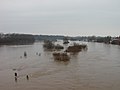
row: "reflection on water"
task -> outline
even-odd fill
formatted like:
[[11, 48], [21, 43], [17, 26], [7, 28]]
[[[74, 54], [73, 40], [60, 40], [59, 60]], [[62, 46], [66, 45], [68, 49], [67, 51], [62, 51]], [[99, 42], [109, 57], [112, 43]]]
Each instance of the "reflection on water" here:
[[[69, 53], [70, 57], [70, 61], [64, 62], [60, 61], [56, 61], [54, 60], [52, 55], [52, 51], [47, 51], [43, 49], [43, 42], [39, 42], [32, 45], [13, 45], [9, 46], [5, 45], [6, 46], [0, 46], [0, 90], [119, 90], [120, 88], [120, 77], [119, 79], [120, 73], [120, 46], [114, 45], [110, 45], [99, 43], [86, 43], [88, 46], [88, 50], [77, 53]], [[24, 52], [25, 50], [27, 54], [27, 58], [24, 58]], [[18, 78], [15, 77], [14, 74], [16, 71], [18, 74]], [[65, 50], [68, 46], [64, 45]], [[67, 45], [72, 45], [72, 42], [69, 44]], [[37, 54], [36, 55], [37, 52], [41, 54], [42, 55]], [[60, 41], [57, 43], [62, 44]], [[83, 42], [79, 42], [77, 43], [81, 43]], [[7, 87], [5, 86], [8, 85]]]
[[17, 77], [15, 77], [15, 81], [17, 84]]
[[69, 61], [62, 61], [54, 60], [55, 62], [55, 64], [60, 65], [67, 65], [71, 62]]

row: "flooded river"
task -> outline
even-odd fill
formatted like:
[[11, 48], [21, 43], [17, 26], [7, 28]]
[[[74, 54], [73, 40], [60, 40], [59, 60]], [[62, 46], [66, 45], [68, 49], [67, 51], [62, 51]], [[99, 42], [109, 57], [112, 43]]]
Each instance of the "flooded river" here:
[[[51, 51], [45, 51], [43, 48], [43, 42], [38, 42], [32, 45], [6, 45], [0, 46], [0, 90], [120, 90], [120, 46], [114, 45], [110, 45], [99, 43], [95, 43], [85, 42], [88, 46], [88, 50], [87, 51], [83, 51], [79, 53], [74, 55], [70, 55], [71, 57], [70, 61], [68, 62], [58, 62], [54, 61]], [[14, 73], [17, 72], [18, 76], [17, 81], [15, 78]], [[24, 51], [26, 51], [27, 55], [26, 59], [24, 56]], [[26, 78], [27, 74], [29, 77], [29, 79]], [[65, 48], [68, 45], [64, 45]], [[40, 53], [42, 55], [36, 55]]]

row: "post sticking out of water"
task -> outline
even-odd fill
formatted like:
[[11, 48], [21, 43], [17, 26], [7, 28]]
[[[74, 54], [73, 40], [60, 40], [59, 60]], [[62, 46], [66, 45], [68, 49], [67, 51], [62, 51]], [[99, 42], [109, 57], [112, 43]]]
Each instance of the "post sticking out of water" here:
[[18, 74], [16, 72], [14, 73], [15, 77], [15, 82], [17, 82], [17, 78]]
[[18, 76], [16, 72], [15, 73], [15, 77], [17, 77]]
[[36, 55], [38, 55], [38, 52], [36, 52]]
[[24, 53], [24, 57], [27, 57], [27, 53], [25, 51]]
[[41, 53], [39, 53], [39, 56], [41, 56]]
[[26, 79], [29, 80], [29, 76], [27, 75], [26, 74]]

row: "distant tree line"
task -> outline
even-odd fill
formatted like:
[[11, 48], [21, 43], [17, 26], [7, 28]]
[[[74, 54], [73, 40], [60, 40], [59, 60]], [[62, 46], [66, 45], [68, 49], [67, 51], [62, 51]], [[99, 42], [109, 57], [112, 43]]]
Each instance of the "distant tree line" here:
[[110, 42], [112, 38], [111, 36], [102, 37], [98, 36], [100, 37], [92, 36], [90, 37], [88, 37], [88, 41], [96, 42], [103, 43], [110, 43]]
[[104, 36], [105, 37], [99, 36], [94, 36], [96, 35], [90, 36], [80, 36], [74, 37], [66, 36], [52, 35], [35, 35], [35, 40], [39, 41], [43, 40], [41, 41], [47, 40], [52, 41], [56, 41], [58, 39], [63, 40], [65, 38], [69, 39], [67, 40], [75, 41], [79, 40], [80, 41], [95, 42], [102, 43], [113, 44], [120, 45], [120, 36], [118, 37]]
[[104, 43], [111, 44], [120, 45], [120, 36], [116, 37], [106, 36], [107, 37], [102, 37], [98, 36], [100, 37], [94, 36], [90, 36], [87, 38], [88, 42], [93, 42]]
[[34, 38], [35, 36], [35, 40], [40, 41], [48, 40], [51, 41], [56, 41], [57, 39], [62, 40], [63, 40], [64, 36], [56, 35], [35, 35]]
[[43, 40], [55, 41], [59, 39], [59, 40], [63, 40], [66, 36], [68, 40], [75, 41], [77, 40], [82, 41], [94, 42], [103, 43], [109, 43], [113, 44], [120, 45], [120, 36], [118, 37], [104, 36], [106, 37], [96, 36], [92, 35], [94, 36], [82, 36], [72, 37], [68, 36], [56, 35], [38, 35], [24, 34], [14, 34], [16, 33], [10, 34], [6, 34], [0, 33], [0, 44], [31, 44], [35, 42], [36, 41], [45, 41]]
[[29, 34], [2, 34], [1, 32], [0, 37], [0, 44], [30, 44], [34, 43], [35, 39], [33, 35]]

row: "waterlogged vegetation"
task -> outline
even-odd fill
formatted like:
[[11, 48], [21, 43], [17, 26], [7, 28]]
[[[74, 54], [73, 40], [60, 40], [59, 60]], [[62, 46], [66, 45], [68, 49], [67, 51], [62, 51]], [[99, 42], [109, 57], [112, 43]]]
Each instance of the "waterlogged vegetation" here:
[[[43, 48], [46, 50], [50, 50], [53, 54], [53, 56], [54, 60], [63, 61], [69, 61], [70, 59], [70, 54], [68, 53], [73, 53], [75, 54], [81, 52], [83, 50], [87, 50], [88, 46], [85, 44], [73, 43], [73, 45], [68, 44], [71, 42], [69, 41], [78, 41], [83, 40], [81, 41], [96, 42], [102, 43], [113, 44], [120, 45], [120, 37], [110, 37], [112, 36], [102, 37], [91, 36], [85, 37], [76, 37], [60, 36], [56, 36], [42, 35], [38, 35], [22, 34], [2, 34], [1, 32], [0, 37], [0, 44], [31, 44], [35, 42], [35, 41], [44, 40]], [[63, 40], [63, 44], [61, 45], [57, 43], [57, 44], [54, 43], [58, 40], [56, 39], [61, 39]], [[26, 52], [24, 52], [24, 56], [26, 57], [27, 56]], [[68, 45], [66, 49], [65, 50], [64, 45]]]
[[49, 49], [53, 50], [57, 50], [64, 49], [64, 47], [59, 44], [55, 45], [52, 41], [46, 40], [44, 42], [43, 48], [44, 46], [44, 48], [49, 50]]
[[63, 61], [69, 61], [70, 59], [70, 58], [67, 53], [53, 53], [54, 60]]
[[[63, 42], [63, 45], [57, 44], [58, 45], [54, 44], [54, 42], [47, 40], [48, 41], [44, 41], [43, 47], [48, 50], [54, 51], [53, 52], [53, 56], [54, 60], [63, 61], [69, 61], [70, 59], [70, 54], [68, 53], [78, 53], [83, 50], [87, 50], [87, 45], [85, 44], [73, 43], [72, 41], [73, 45], [71, 46], [72, 45], [68, 45], [66, 49], [64, 49], [64, 44]], [[62, 41], [64, 42], [64, 40]]]
[[69, 37], [64, 37], [63, 40], [63, 44], [68, 44], [69, 43], [68, 38]]
[[46, 40], [45, 39], [43, 47], [46, 49], [54, 49], [54, 45], [52, 41]]
[[[20, 44], [32, 44], [36, 41], [41, 41], [41, 40], [43, 41], [44, 40], [43, 48], [46, 50], [49, 50], [53, 52], [53, 56], [55, 60], [66, 61], [70, 60], [69, 52], [70, 53], [78, 53], [82, 51], [83, 50], [87, 50], [87, 48], [88, 48], [86, 44], [73, 43], [73, 45], [68, 44], [71, 42], [69, 41], [82, 41], [93, 42], [104, 43], [111, 44], [120, 45], [120, 37], [113, 37], [109, 36], [103, 37], [92, 36], [84, 37], [74, 37], [64, 36], [60, 36], [44, 35], [39, 35], [23, 34], [14, 34], [16, 33], [10, 34], [2, 34], [1, 32], [0, 37], [0, 45], [17, 44], [15, 45]], [[58, 43], [57, 44], [55, 43], [57, 40], [58, 39], [63, 40], [63, 44], [62, 45]], [[67, 48], [64, 48], [64, 45], [68, 45]]]
[[67, 52], [79, 52], [83, 50], [84, 48], [84, 50], [87, 49], [87, 45], [86, 44], [82, 44], [74, 43], [74, 45], [73, 46], [69, 46], [66, 51]]
[[64, 47], [62, 45], [58, 44], [56, 45], [55, 46], [56, 51], [57, 50], [64, 49]]

